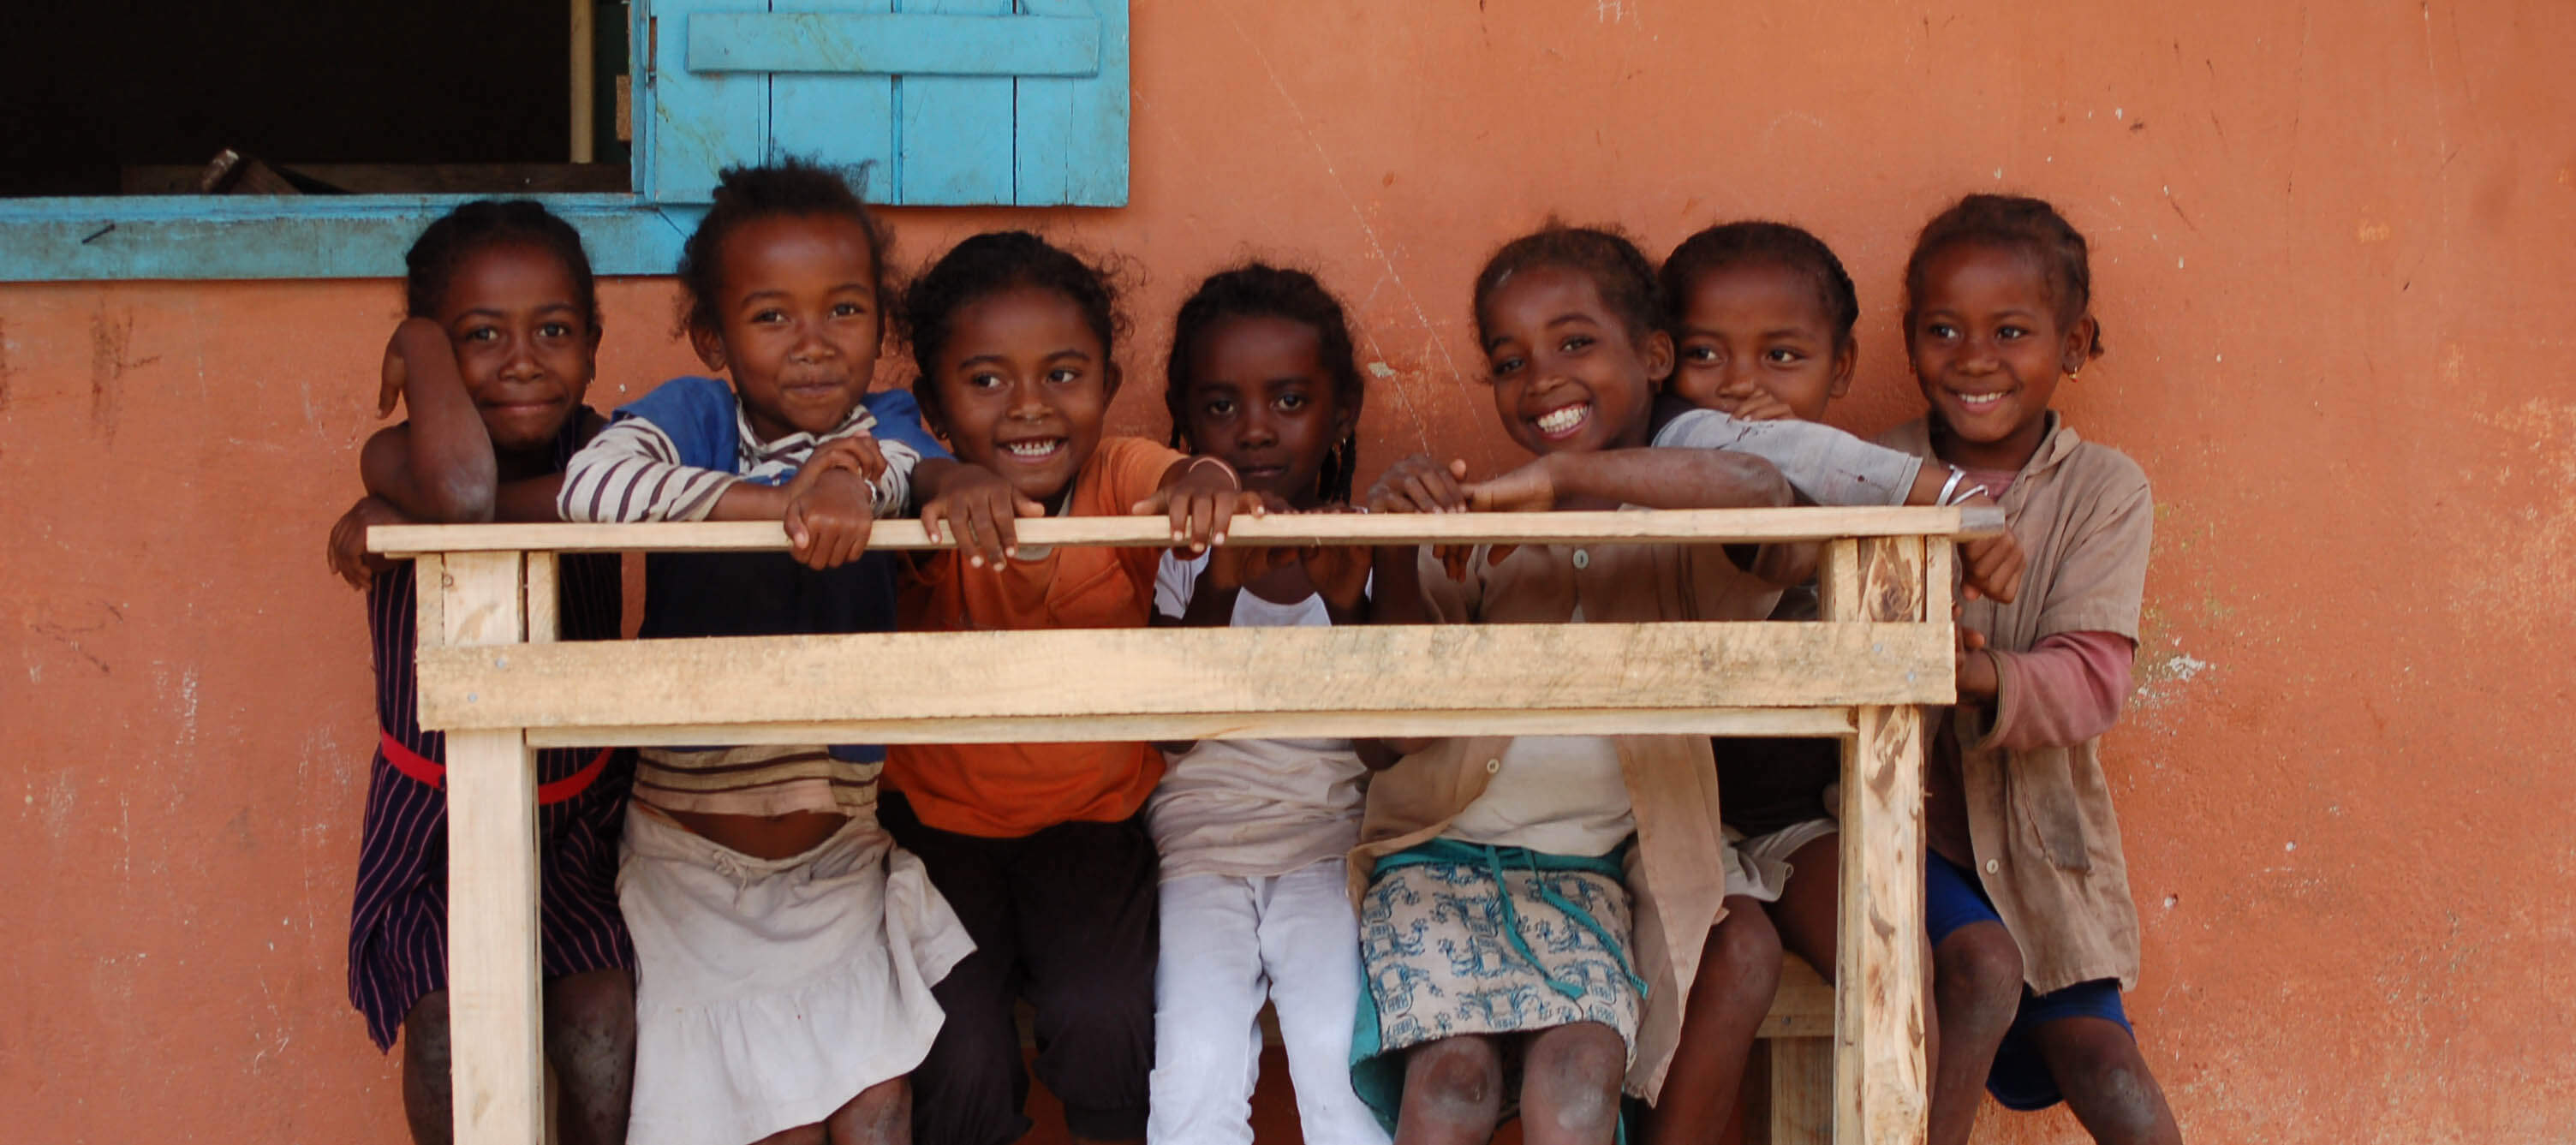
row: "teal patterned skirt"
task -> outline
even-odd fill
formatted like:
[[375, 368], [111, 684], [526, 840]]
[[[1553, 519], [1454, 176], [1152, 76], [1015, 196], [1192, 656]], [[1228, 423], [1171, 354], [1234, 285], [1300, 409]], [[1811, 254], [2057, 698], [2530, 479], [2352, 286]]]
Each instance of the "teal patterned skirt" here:
[[[1364, 981], [1355, 1026], [1351, 1070], [1355, 1090], [1391, 1132], [1400, 1111], [1406, 1049], [1454, 1036], [1529, 1033], [1587, 1020], [1616, 1029], [1632, 1054], [1646, 987], [1633, 965], [1630, 898], [1621, 876], [1624, 847], [1606, 856], [1569, 856], [1437, 839], [1378, 859], [1359, 914]], [[1517, 1094], [1517, 1069], [1506, 1069], [1507, 1094]]]

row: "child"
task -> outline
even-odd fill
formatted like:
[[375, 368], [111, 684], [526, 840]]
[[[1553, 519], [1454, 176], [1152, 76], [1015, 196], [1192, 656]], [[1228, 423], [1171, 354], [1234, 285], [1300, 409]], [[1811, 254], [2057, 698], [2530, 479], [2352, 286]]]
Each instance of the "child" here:
[[[797, 1129], [802, 1140], [905, 1141], [908, 1127], [906, 1076], [923, 1057], [942, 1021], [929, 987], [971, 950], [971, 941], [914, 860], [877, 825], [878, 747], [809, 745], [647, 749], [642, 754], [617, 886], [640, 956], [634, 1141], [737, 1145]], [[862, 555], [875, 516], [903, 510], [912, 493], [968, 490], [980, 475], [960, 470], [924, 432], [907, 394], [868, 392], [882, 340], [887, 241], [855, 192], [830, 170], [795, 161], [723, 171], [712, 207], [685, 244], [680, 269], [689, 338], [705, 365], [732, 378], [677, 378], [630, 405], [572, 462], [559, 503], [567, 520], [781, 520], [791, 553], [656, 554], [647, 560], [644, 636], [889, 631], [894, 617], [894, 569], [884, 555]]]
[[[1344, 890], [1344, 855], [1356, 844], [1366, 768], [1347, 739], [1205, 741], [1174, 755], [1147, 811], [1161, 859], [1161, 918], [1149, 1143], [1252, 1142], [1248, 1110], [1262, 1044], [1255, 1020], [1266, 996], [1275, 1009], [1295, 1085], [1302, 1136], [1309, 1145], [1383, 1145], [1388, 1137], [1348, 1084], [1348, 1054], [1359, 983], [1356, 923]], [[1167, 402], [1177, 444], [1223, 458], [1250, 489], [1300, 512], [1325, 511], [1349, 502], [1364, 388], [1341, 304], [1307, 273], [1254, 263], [1209, 277], [1179, 311], [1168, 366]], [[1288, 626], [1363, 622], [1367, 550], [1227, 547], [1194, 558], [1163, 554], [1156, 592], [1157, 624]]]
[[[366, 527], [372, 524], [547, 519], [566, 462], [604, 423], [583, 401], [601, 334], [591, 268], [576, 231], [533, 201], [464, 203], [428, 227], [407, 254], [407, 313], [387, 348], [379, 413], [407, 403], [410, 419], [372, 435], [361, 454], [368, 494], [332, 530], [331, 563], [350, 583], [367, 588], [381, 740], [371, 766], [349, 947], [349, 993], [381, 1050], [402, 1036], [404, 1110], [415, 1142], [445, 1142], [452, 1137], [446, 941], [447, 893], [443, 733], [420, 729], [414, 716], [415, 578], [412, 562], [387, 563], [364, 552]], [[631, 757], [623, 752], [549, 748], [538, 752], [541, 955], [547, 1056], [563, 1087], [559, 1133], [566, 1142], [618, 1142], [625, 1138], [634, 1049], [632, 949], [613, 893], [618, 825], [631, 777]], [[614, 555], [562, 558], [559, 611], [565, 639], [613, 639], [618, 635], [620, 580]]]
[[2035, 199], [1971, 194], [1926, 224], [1906, 267], [1906, 343], [1930, 416], [1891, 432], [1888, 444], [1965, 469], [1973, 480], [1997, 492], [2031, 561], [2030, 580], [2018, 603], [1972, 600], [1963, 604], [1958, 706], [1937, 725], [1926, 779], [1927, 911], [1944, 1053], [1935, 1076], [1933, 1141], [1964, 1142], [1973, 1124], [1978, 1080], [2010, 1109], [2038, 1109], [2064, 1099], [2097, 1141], [2176, 1142], [2180, 1135], [2118, 999], [2139, 968], [2138, 925], [2098, 747], [2129, 690], [2154, 510], [2145, 476], [2128, 457], [2080, 438], [2048, 407], [2056, 387], [2101, 353], [2085, 241], [2050, 205]]
[[[919, 855], [978, 946], [935, 990], [948, 1019], [916, 1076], [915, 1135], [945, 1145], [994, 1145], [1023, 1134], [1026, 1082], [1012, 1003], [1024, 993], [1036, 1007], [1037, 1069], [1077, 1138], [1126, 1141], [1144, 1134], [1152, 1052], [1157, 858], [1138, 813], [1162, 772], [1160, 756], [1143, 743], [900, 745], [889, 752], [884, 822], [906, 848]], [[1175, 543], [1220, 542], [1234, 511], [1259, 506], [1222, 459], [1184, 456], [1144, 439], [1101, 436], [1108, 405], [1117, 388], [1115, 294], [1106, 275], [1032, 234], [1008, 231], [969, 237], [912, 282], [903, 309], [923, 413], [965, 461], [1000, 474], [1025, 515], [1169, 514]], [[918, 563], [901, 606], [907, 630], [1142, 627], [1151, 606], [1157, 554], [1150, 549], [1016, 547], [1005, 518], [959, 531], [967, 551], [936, 553]], [[924, 517], [945, 516], [946, 504], [933, 502]]]
[[[1660, 271], [1669, 324], [1679, 347], [1672, 398], [1709, 412], [1676, 419], [1657, 440], [1670, 445], [1719, 432], [1734, 437], [1728, 444], [1778, 457], [1795, 485], [1806, 471], [1780, 445], [1803, 438], [1859, 471], [1891, 475], [1866, 486], [1869, 492], [1907, 490], [1907, 502], [1993, 503], [1952, 470], [1858, 441], [1817, 423], [1830, 400], [1847, 391], [1856, 359], [1857, 297], [1840, 262], [1825, 244], [1800, 228], [1769, 222], [1737, 222], [1705, 229], [1678, 245]], [[1723, 962], [1768, 967], [1760, 977], [1693, 996], [1673, 1074], [1690, 1084], [1671, 1086], [1652, 1123], [1656, 1140], [1715, 1140], [1731, 1114], [1746, 1057], [1774, 993], [1777, 952], [1785, 942], [1831, 981], [1836, 971], [1839, 847], [1829, 796], [1840, 774], [1840, 746], [1824, 738], [1722, 738], [1714, 741], [1728, 838], [1748, 876], [1747, 893], [1734, 899], [1711, 944], [1736, 948]], [[2013, 598], [2023, 563], [2017, 546], [2005, 535], [1966, 544], [1969, 592]], [[1818, 601], [1811, 585], [1784, 592], [1771, 619], [1815, 620]], [[1811, 490], [1820, 500], [1857, 491], [1820, 484]]]
[[[1360, 909], [1365, 982], [1351, 1074], [1362, 1095], [1406, 1141], [1485, 1141], [1517, 1088], [1528, 1142], [1610, 1142], [1617, 1131], [1622, 1089], [1653, 1102], [1665, 1088], [1684, 1008], [1697, 977], [1736, 982], [1748, 971], [1702, 956], [1735, 872], [1720, 839], [1716, 781], [1705, 736], [1565, 736], [1411, 741], [1391, 745], [1407, 754], [1370, 787], [1361, 844], [1351, 855], [1350, 889]], [[1647, 449], [1651, 404], [1674, 364], [1650, 265], [1627, 239], [1604, 231], [1553, 226], [1503, 246], [1476, 279], [1474, 317], [1504, 431], [1540, 458], [1485, 485], [1459, 486], [1462, 462], [1445, 470], [1420, 457], [1396, 465], [1371, 492], [1371, 511], [1780, 505], [1791, 491], [1771, 465], [1743, 453]], [[1814, 546], [1766, 547], [1741, 569], [1722, 547], [1665, 545], [1478, 547], [1460, 563], [1420, 559], [1411, 547], [1379, 550], [1374, 618], [1378, 623], [1753, 620], [1768, 616], [1782, 584], [1804, 579]]]

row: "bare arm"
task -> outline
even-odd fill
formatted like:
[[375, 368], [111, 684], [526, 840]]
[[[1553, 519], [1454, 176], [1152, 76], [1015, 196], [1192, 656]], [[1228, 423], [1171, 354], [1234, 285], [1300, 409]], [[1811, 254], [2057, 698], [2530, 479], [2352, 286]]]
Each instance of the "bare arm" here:
[[[1772, 507], [1791, 505], [1795, 493], [1776, 467], [1752, 454], [1718, 450], [1651, 448], [1547, 455], [1492, 480], [1468, 487], [1470, 503], [1479, 511], [1546, 510], [1562, 504], [1625, 504], [1658, 509]], [[1729, 558], [1770, 584], [1797, 585], [1812, 577], [1821, 547], [1813, 543], [1763, 545], [1747, 553], [1729, 545]]]
[[378, 432], [362, 450], [362, 473], [370, 492], [415, 519], [440, 523], [467, 523], [493, 520], [498, 467], [489, 434], [466, 389], [445, 331], [429, 318], [411, 318], [399, 325], [386, 350], [380, 412], [389, 413], [396, 395], [409, 407], [407, 423]]

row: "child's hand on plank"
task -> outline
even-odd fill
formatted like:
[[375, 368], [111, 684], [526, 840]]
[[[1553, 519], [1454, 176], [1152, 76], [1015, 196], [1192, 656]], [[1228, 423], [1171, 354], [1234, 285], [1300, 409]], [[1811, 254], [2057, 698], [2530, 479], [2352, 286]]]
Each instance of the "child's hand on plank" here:
[[872, 439], [860, 436], [835, 440], [817, 447], [787, 488], [789, 502], [781, 518], [795, 558], [810, 569], [822, 570], [837, 567], [863, 556], [874, 524], [874, 477], [884, 471], [886, 462]]
[[1210, 587], [1220, 591], [1240, 590], [1276, 570], [1297, 563], [1299, 551], [1289, 546], [1223, 546], [1210, 551], [1207, 572]]
[[326, 561], [331, 570], [356, 589], [365, 590], [373, 573], [389, 570], [394, 562], [383, 556], [367, 551], [366, 540], [368, 527], [381, 524], [409, 524], [415, 522], [388, 502], [372, 496], [359, 499], [332, 527], [326, 547]]
[[1269, 511], [1261, 495], [1243, 490], [1239, 478], [1228, 464], [1215, 457], [1197, 456], [1176, 463], [1177, 476], [1167, 476], [1165, 483], [1146, 499], [1131, 505], [1131, 513], [1138, 515], [1169, 515], [1174, 543], [1194, 555], [1214, 544], [1224, 544], [1226, 530], [1237, 512], [1261, 517]]
[[1463, 480], [1467, 467], [1463, 459], [1449, 461], [1445, 466], [1426, 455], [1417, 454], [1398, 461], [1386, 471], [1370, 489], [1366, 498], [1366, 509], [1372, 513], [1439, 513], [1467, 511], [1468, 505]]
[[961, 463], [949, 474], [938, 495], [921, 506], [920, 517], [932, 541], [953, 540], [971, 567], [997, 566], [1017, 554], [1015, 518], [1045, 516], [1046, 508], [1016, 492], [1006, 479], [981, 467]]
[[1466, 484], [1464, 491], [1470, 508], [1478, 512], [1540, 512], [1552, 510], [1555, 505], [1555, 482], [1548, 458], [1540, 457], [1488, 480]]
[[[1982, 596], [2007, 605], [2016, 599], [2020, 582], [2027, 567], [2027, 557], [2012, 534], [2008, 531], [1994, 536], [1962, 541], [1959, 546], [1963, 567], [1963, 599], [1977, 599]], [[1959, 501], [1962, 506], [1993, 506], [1997, 503], [1989, 496], [1979, 494]]]
[[[1470, 511], [1471, 505], [1464, 478], [1468, 467], [1463, 459], [1453, 459], [1444, 466], [1427, 455], [1413, 455], [1394, 464], [1372, 487], [1368, 495], [1368, 509], [1374, 513], [1450, 513]], [[1462, 577], [1472, 552], [1472, 546], [1436, 545], [1433, 553], [1454, 580]]]

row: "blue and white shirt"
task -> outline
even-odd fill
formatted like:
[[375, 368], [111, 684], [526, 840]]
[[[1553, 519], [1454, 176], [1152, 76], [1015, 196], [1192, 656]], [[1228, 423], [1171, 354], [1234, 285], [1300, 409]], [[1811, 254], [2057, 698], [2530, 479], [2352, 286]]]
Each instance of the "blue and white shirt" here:
[[683, 521], [705, 519], [727, 488], [743, 481], [774, 486], [790, 482], [815, 449], [825, 442], [863, 436], [875, 439], [888, 467], [873, 483], [874, 509], [880, 515], [898, 515], [909, 501], [912, 471], [922, 459], [950, 456], [924, 429], [912, 394], [898, 389], [866, 394], [842, 424], [821, 435], [799, 432], [765, 443], [753, 431], [732, 388], [719, 379], [685, 375], [616, 410], [612, 423], [570, 460], [557, 506], [563, 520], [583, 522]]

